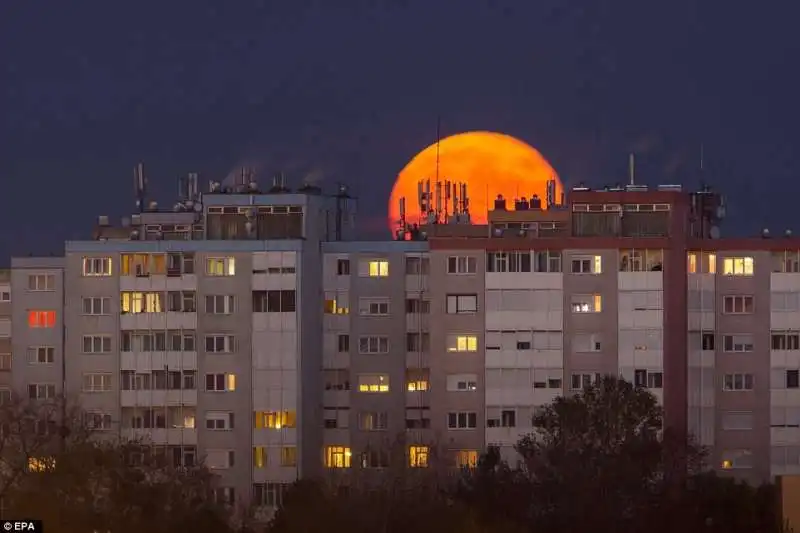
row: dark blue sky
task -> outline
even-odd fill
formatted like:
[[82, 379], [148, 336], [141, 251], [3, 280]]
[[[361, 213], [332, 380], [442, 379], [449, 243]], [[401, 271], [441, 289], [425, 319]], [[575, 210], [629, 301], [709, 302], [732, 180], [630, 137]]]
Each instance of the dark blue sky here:
[[707, 181], [726, 193], [730, 206], [727, 233], [753, 232], [763, 225], [779, 231], [796, 223], [800, 129], [797, 21], [800, 17], [800, 3], [781, 0], [758, 4], [741, 0], [675, 0], [668, 2], [573, 0], [269, 1], [153, 0], [125, 1], [3, 0], [0, 4], [0, 202], [0, 254], [61, 251], [63, 239], [86, 236], [96, 214], [123, 215], [132, 207], [132, 167], [141, 159], [163, 203], [172, 201], [177, 176], [196, 170], [204, 181], [221, 177], [241, 163], [260, 165], [267, 176], [280, 169], [297, 182], [308, 173], [332, 184], [342, 180], [358, 191], [364, 225], [382, 224], [387, 196], [396, 173], [418, 150], [435, 140], [436, 117], [441, 114], [443, 133], [485, 128], [518, 136], [540, 149], [569, 185], [581, 181], [597, 185], [624, 180], [628, 151], [636, 150], [638, 180], [651, 183], [678, 182], [696, 186], [700, 143], [705, 145]]

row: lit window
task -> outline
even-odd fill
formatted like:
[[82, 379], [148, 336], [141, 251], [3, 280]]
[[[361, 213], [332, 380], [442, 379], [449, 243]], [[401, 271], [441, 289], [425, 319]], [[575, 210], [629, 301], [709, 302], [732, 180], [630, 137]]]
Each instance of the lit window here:
[[602, 273], [602, 257], [598, 255], [594, 256], [582, 256], [573, 258], [571, 264], [571, 272], [578, 274], [598, 274]]
[[271, 429], [292, 428], [296, 427], [296, 412], [291, 410], [290, 410], [276, 412], [268, 411], [256, 411], [254, 414], [254, 429], [263, 429], [267, 428]]
[[476, 466], [478, 461], [478, 452], [474, 450], [461, 450], [456, 452], [456, 465], [460, 468], [472, 468]]
[[28, 324], [30, 328], [51, 328], [55, 326], [55, 319], [56, 313], [52, 310], [32, 310], [28, 312]]
[[423, 468], [428, 466], [429, 452], [429, 446], [409, 446], [409, 465], [413, 468]]
[[362, 375], [359, 375], [359, 392], [374, 393], [382, 393], [389, 392], [389, 377], [385, 374], [366, 374]]
[[324, 310], [325, 314], [345, 315], [349, 314], [349, 308], [346, 302], [346, 298], [338, 300], [334, 298], [326, 299], [324, 305]]
[[148, 254], [123, 254], [121, 257], [121, 274], [127, 276], [135, 276], [144, 277], [148, 276], [152, 273], [150, 257]]
[[30, 457], [28, 460], [28, 470], [31, 472], [43, 472], [53, 470], [55, 467], [55, 458], [40, 458]]
[[236, 385], [236, 378], [235, 374], [229, 374], [220, 373], [216, 374], [206, 374], [206, 391], [220, 392], [229, 391], [235, 391]]
[[[297, 450], [295, 446], [283, 446], [281, 449], [280, 462], [280, 466], [285, 467], [293, 467], [297, 465]], [[349, 466], [349, 449], [347, 454], [347, 466]]]
[[752, 276], [754, 272], [754, 261], [752, 257], [732, 257], [723, 259], [723, 275], [742, 276]]
[[697, 272], [697, 253], [689, 253], [687, 256], [687, 273], [693, 274]]
[[163, 293], [155, 292], [122, 292], [120, 303], [122, 313], [159, 313], [163, 312]]
[[83, 257], [83, 266], [82, 275], [86, 277], [92, 277], [111, 276], [112, 272], [112, 259], [109, 257]]
[[389, 260], [364, 260], [359, 263], [359, 275], [366, 277], [387, 277], [389, 274]]
[[711, 253], [707, 255], [708, 263], [708, 273], [715, 274], [716, 274], [716, 254]]
[[253, 449], [253, 464], [254, 468], [266, 468], [268, 461], [267, 450], [266, 446], [254, 446]]
[[447, 339], [447, 351], [452, 352], [476, 352], [478, 343], [477, 336], [475, 335], [449, 335]]
[[598, 313], [602, 311], [602, 296], [598, 294], [593, 295], [573, 295], [571, 303], [572, 313]]
[[418, 380], [408, 381], [407, 384], [407, 389], [409, 392], [424, 391], [428, 391], [428, 381], [423, 379], [416, 379]]
[[349, 468], [351, 465], [351, 451], [349, 447], [339, 446], [327, 446], [325, 449], [325, 466], [329, 468]]
[[227, 257], [225, 258], [208, 258], [206, 264], [206, 274], [210, 276], [235, 276], [235, 258], [231, 257]]

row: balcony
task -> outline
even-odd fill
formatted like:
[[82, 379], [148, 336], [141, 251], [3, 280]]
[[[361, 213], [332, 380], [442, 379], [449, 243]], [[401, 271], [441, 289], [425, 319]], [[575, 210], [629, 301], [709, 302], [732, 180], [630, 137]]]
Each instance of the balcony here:
[[293, 290], [297, 288], [296, 272], [284, 273], [263, 273], [259, 272], [252, 275], [252, 290]]
[[197, 329], [197, 313], [171, 312], [163, 312], [161, 313], [123, 313], [120, 317], [120, 329], [125, 330], [164, 330], [169, 329], [176, 330], [180, 329], [191, 330]]
[[163, 370], [167, 368], [171, 370], [197, 370], [197, 352], [183, 352], [169, 351], [167, 352], [121, 352], [120, 370], [130, 370], [139, 372], [148, 373], [154, 370]]
[[252, 328], [254, 332], [263, 331], [295, 331], [297, 328], [297, 317], [295, 312], [283, 312], [279, 313], [263, 312], [254, 312], [252, 315]]
[[120, 276], [120, 291], [160, 291], [183, 290], [195, 290], [197, 286], [197, 278], [196, 274], [170, 275], [158, 274], [160, 275], [124, 276]]
[[197, 445], [197, 430], [194, 428], [155, 428], [143, 429], [123, 429], [123, 437], [131, 439], [159, 445]]
[[121, 393], [121, 407], [153, 407], [168, 406], [191, 405], [197, 405], [197, 390], [123, 390]]

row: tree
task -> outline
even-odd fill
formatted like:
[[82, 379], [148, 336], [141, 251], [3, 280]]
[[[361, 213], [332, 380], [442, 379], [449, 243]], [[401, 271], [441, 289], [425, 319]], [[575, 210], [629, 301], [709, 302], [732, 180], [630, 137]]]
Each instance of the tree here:
[[65, 409], [63, 401], [51, 402], [46, 406], [30, 402], [15, 401], [10, 405], [0, 406], [0, 418], [11, 434], [3, 443], [6, 447], [2, 456], [6, 474], [3, 480], [6, 515], [16, 517], [35, 517], [58, 525], [61, 532], [110, 531], [117, 533], [144, 531], [166, 532], [185, 528], [192, 531], [227, 531], [230, 516], [225, 509], [214, 503], [212, 491], [215, 485], [215, 476], [202, 465], [189, 468], [176, 468], [167, 463], [162, 455], [151, 453], [152, 447], [139, 442], [117, 438], [96, 432], [86, 425], [78, 408]]
[[[665, 473], [674, 460], [675, 446], [670, 445], [671, 435], [662, 438], [662, 411], [655, 397], [645, 389], [613, 376], [607, 376], [575, 395], [558, 398], [533, 418], [534, 432], [520, 440], [516, 448], [522, 457], [527, 473], [531, 480], [534, 502], [532, 516], [547, 531], [629, 530], [650, 526], [650, 512], [663, 505], [666, 497]], [[702, 463], [703, 451], [689, 443], [684, 457], [692, 469]]]

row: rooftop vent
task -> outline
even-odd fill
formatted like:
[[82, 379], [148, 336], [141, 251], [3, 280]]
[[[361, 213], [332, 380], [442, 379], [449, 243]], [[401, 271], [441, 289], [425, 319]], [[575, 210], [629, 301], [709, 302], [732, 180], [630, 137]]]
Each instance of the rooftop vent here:
[[100, 215], [102, 216], [98, 216], [98, 226], [105, 227], [110, 226], [109, 217], [105, 215]]
[[662, 184], [657, 186], [657, 190], [660, 191], [680, 192], [682, 191], [682, 187], [681, 185], [673, 184]]
[[647, 192], [648, 190], [648, 186], [644, 185], [632, 184], [630, 184], [625, 186], [625, 190], [628, 192]]

